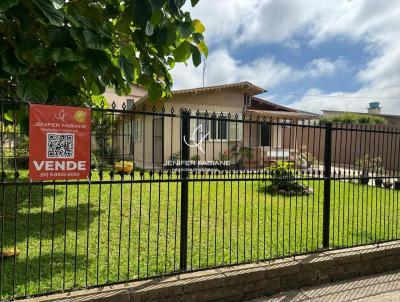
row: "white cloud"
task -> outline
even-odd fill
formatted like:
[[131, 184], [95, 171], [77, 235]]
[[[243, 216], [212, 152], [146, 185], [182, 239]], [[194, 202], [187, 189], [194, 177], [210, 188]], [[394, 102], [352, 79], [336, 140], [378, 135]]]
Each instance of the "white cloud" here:
[[[273, 44], [299, 49], [299, 37], [311, 47], [319, 48], [320, 43], [334, 39], [343, 39], [355, 43], [362, 42], [365, 46], [365, 50], [372, 58], [365, 68], [359, 71], [356, 77], [347, 79], [361, 84], [361, 89], [348, 96], [368, 96], [377, 97], [372, 99], [328, 98], [320, 99], [305, 97], [293, 102], [295, 106], [308, 110], [316, 110], [315, 108], [334, 108], [344, 110], [365, 111], [369, 101], [375, 99], [381, 102], [384, 112], [400, 113], [400, 91], [399, 87], [369, 92], [362, 92], [366, 89], [374, 89], [400, 83], [400, 47], [398, 43], [400, 39], [400, 0], [340, 0], [334, 1], [302, 0], [201, 0], [196, 8], [192, 10], [192, 16], [201, 19], [206, 27], [206, 37], [212, 51], [208, 61], [206, 77], [206, 84], [215, 84], [245, 80], [251, 81], [268, 89], [284, 83], [332, 75], [340, 69], [351, 67], [351, 63], [339, 58], [333, 62], [323, 58], [310, 60], [305, 68], [298, 70], [287, 63], [268, 56], [263, 56], [244, 62], [232, 56], [232, 49], [244, 48], [250, 44], [262, 47]], [[194, 69], [190, 64], [188, 67], [178, 66], [173, 72], [177, 88], [201, 86], [202, 68]], [[321, 88], [316, 87], [314, 91], [324, 94]], [[343, 94], [340, 90], [330, 95]], [[399, 99], [384, 99], [398, 97]]]
[[339, 70], [345, 68], [346, 62], [343, 58], [340, 57], [335, 61], [332, 62], [325, 58], [321, 58], [312, 60], [309, 64], [309, 66], [305, 72], [311, 76], [318, 77], [320, 76], [331, 75], [338, 71]]
[[[341, 58], [334, 61], [330, 61], [325, 58], [321, 58], [311, 61], [306, 68], [299, 70], [294, 69], [285, 63], [279, 62], [274, 58], [270, 56], [266, 56], [258, 58], [250, 62], [245, 63], [232, 57], [227, 49], [222, 48], [212, 52], [207, 60], [205, 78], [205, 85], [215, 85], [225, 83], [231, 83], [243, 81], [248, 81], [267, 89], [277, 86], [285, 82], [296, 82], [308, 78], [325, 76], [326, 75], [331, 75], [340, 69], [344, 68], [345, 61]], [[187, 65], [179, 64], [173, 69], [172, 74], [175, 82], [174, 89], [202, 86], [203, 66], [196, 68], [190, 63]]]
[[[205, 85], [213, 85], [225, 83], [232, 83], [242, 81], [249, 81], [262, 87], [269, 87], [277, 85], [288, 79], [293, 72], [292, 68], [283, 63], [277, 62], [274, 58], [267, 56], [255, 59], [254, 61], [248, 63], [244, 63], [239, 60], [234, 59], [229, 53], [228, 49], [220, 49], [211, 53], [206, 64]], [[172, 73], [175, 83], [174, 88], [176, 89], [201, 86], [202, 82], [203, 67], [194, 68], [190, 62], [186, 67], [184, 64], [179, 64], [173, 69]]]
[[186, 8], [192, 12], [192, 18], [198, 18], [205, 24], [206, 28], [205, 35], [209, 43], [220, 41], [222, 39], [227, 39], [235, 36], [245, 22], [247, 18], [254, 10], [257, 6], [260, 0], [201, 0], [193, 10], [190, 6], [190, 1], [187, 1]]

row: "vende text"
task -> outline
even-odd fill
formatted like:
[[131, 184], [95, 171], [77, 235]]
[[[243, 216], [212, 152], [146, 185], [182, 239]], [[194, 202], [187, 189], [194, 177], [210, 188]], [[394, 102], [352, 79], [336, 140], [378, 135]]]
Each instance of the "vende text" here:
[[84, 161], [77, 161], [79, 162], [71, 161], [33, 161], [36, 170], [39, 171], [43, 170], [46, 171], [74, 171], [72, 170], [85, 171], [86, 169], [86, 162]]

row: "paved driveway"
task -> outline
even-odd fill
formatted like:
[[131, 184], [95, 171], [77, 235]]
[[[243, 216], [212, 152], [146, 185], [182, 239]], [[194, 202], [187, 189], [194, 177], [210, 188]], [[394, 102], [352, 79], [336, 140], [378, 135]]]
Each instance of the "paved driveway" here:
[[385, 302], [394, 301], [400, 301], [400, 270], [394, 272], [348, 280], [340, 282], [286, 292], [269, 297], [266, 297], [253, 300], [251, 301], [254, 302], [303, 301], [320, 301], [329, 302], [352, 301], [381, 301]]

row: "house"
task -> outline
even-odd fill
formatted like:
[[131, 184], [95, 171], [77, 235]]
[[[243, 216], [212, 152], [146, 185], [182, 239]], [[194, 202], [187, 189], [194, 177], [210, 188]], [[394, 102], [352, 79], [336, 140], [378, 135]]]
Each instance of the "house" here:
[[[264, 89], [247, 82], [172, 91], [173, 95], [170, 99], [153, 101], [146, 95], [134, 102], [136, 111], [120, 115], [117, 135], [118, 139], [117, 145], [119, 152], [119, 157], [133, 160], [137, 166], [148, 168], [162, 167], [169, 160], [179, 158], [182, 140], [179, 112], [182, 108], [191, 111], [190, 126], [190, 155], [193, 160], [209, 161], [228, 160], [232, 161], [232, 153], [245, 148], [248, 153], [247, 166], [254, 166], [267, 165], [272, 159], [290, 158], [297, 148], [295, 135], [281, 125], [277, 125], [276, 121], [290, 121], [297, 124], [300, 120], [315, 119], [315, 115], [283, 106], [262, 99], [256, 96], [265, 93]], [[160, 113], [164, 109], [165, 115], [153, 114]]]
[[116, 94], [113, 88], [111, 88], [107, 87], [103, 95], [106, 99], [110, 108], [112, 108], [114, 103], [115, 105], [115, 109], [122, 109], [124, 103], [126, 106], [126, 108], [132, 108], [133, 104], [139, 100], [141, 98], [147, 94], [147, 92], [142, 86], [134, 84], [131, 84], [131, 91], [129, 95], [125, 95], [123, 96]]
[[384, 114], [382, 113], [382, 109], [379, 102], [371, 102], [370, 104], [369, 102], [369, 107], [367, 108], [367, 112], [352, 112], [346, 111], [326, 110], [322, 110], [323, 112], [323, 116], [326, 117], [332, 117], [347, 113], [350, 113], [359, 115], [374, 116], [381, 117], [387, 120], [388, 125], [394, 126], [396, 127], [400, 127], [400, 115]]

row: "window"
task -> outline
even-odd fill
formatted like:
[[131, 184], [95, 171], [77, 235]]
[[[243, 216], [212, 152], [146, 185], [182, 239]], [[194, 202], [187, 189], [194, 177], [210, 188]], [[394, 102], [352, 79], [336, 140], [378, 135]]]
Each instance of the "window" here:
[[251, 106], [251, 96], [247, 94], [244, 94], [244, 106], [247, 107]]
[[[202, 139], [205, 140], [228, 140], [228, 124], [226, 115], [220, 116], [221, 115], [211, 116], [207, 116], [215, 119], [204, 119], [206, 113], [200, 113], [197, 119], [196, 117], [191, 118], [191, 126], [190, 133], [195, 136], [190, 138], [197, 141]], [[194, 130], [197, 129], [197, 131]]]
[[[209, 120], [205, 119], [204, 120], [205, 114], [206, 113], [199, 113], [198, 118], [196, 117], [191, 118], [190, 132], [192, 137], [190, 138], [194, 141], [198, 141], [203, 139], [206, 140], [210, 139], [209, 134]], [[197, 131], [194, 130], [197, 129]]]
[[140, 119], [135, 119], [133, 123], [133, 138], [134, 142], [140, 142], [142, 138], [142, 120]]
[[135, 100], [134, 102], [134, 99], [127, 99], [127, 109], [130, 110], [133, 108], [134, 104]]
[[263, 123], [263, 124], [260, 125], [260, 146], [270, 146], [271, 144], [271, 126], [272, 125]]
[[218, 139], [223, 140], [227, 139], [228, 128], [227, 130], [227, 128], [228, 124], [226, 120], [228, 118], [225, 116], [217, 116], [215, 119], [211, 120], [211, 139]]

